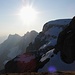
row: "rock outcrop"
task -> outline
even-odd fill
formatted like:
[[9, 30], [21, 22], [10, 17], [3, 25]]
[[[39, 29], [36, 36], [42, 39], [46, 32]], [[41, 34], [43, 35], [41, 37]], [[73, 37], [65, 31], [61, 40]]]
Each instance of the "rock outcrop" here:
[[64, 62], [70, 64], [68, 63], [72, 63], [75, 59], [75, 17], [74, 17], [67, 28], [65, 29], [59, 34], [56, 47], [56, 52], [60, 51], [61, 58]]

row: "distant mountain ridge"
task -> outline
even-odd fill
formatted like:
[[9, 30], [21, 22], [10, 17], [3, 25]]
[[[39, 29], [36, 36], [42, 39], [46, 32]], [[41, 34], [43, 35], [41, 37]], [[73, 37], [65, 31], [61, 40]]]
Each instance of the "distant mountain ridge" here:
[[6, 40], [0, 45], [0, 54], [1, 56], [1, 51], [4, 51], [6, 49], [7, 50], [14, 47], [20, 40], [21, 38], [22, 37], [17, 34], [12, 35], [10, 34]]
[[2, 43], [0, 45], [0, 69], [2, 69], [3, 68], [5, 63], [10, 60], [14, 58], [18, 55], [24, 53], [26, 50], [27, 45], [28, 46], [30, 42], [34, 42], [33, 41], [38, 34], [38, 32], [37, 32], [33, 30], [34, 31], [28, 32], [23, 36], [21, 36], [17, 34], [12, 35], [10, 34], [6, 40]]

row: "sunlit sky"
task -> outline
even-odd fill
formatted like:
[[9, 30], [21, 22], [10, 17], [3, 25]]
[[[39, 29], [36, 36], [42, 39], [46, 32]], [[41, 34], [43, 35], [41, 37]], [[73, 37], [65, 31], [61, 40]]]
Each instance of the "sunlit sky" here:
[[[22, 35], [26, 33], [28, 31], [35, 30], [39, 32], [42, 30], [44, 23], [46, 23], [48, 21], [58, 19], [68, 18], [72, 18], [75, 14], [75, 0], [0, 0], [0, 36], [9, 35], [9, 34], [13, 34], [18, 33], [16, 34]], [[22, 21], [20, 16], [16, 14], [18, 14], [24, 5], [25, 6], [27, 5], [31, 5], [33, 9], [35, 9], [38, 13], [36, 18], [35, 21], [29, 24], [23, 23], [23, 21]]]

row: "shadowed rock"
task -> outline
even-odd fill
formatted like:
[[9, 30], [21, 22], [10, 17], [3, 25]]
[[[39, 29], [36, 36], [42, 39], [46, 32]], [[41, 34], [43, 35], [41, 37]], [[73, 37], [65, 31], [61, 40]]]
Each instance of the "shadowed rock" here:
[[61, 32], [58, 37], [56, 48], [56, 54], [59, 50], [60, 52], [61, 58], [64, 62], [70, 64], [68, 63], [72, 63], [75, 59], [75, 18], [74, 16], [68, 27]]

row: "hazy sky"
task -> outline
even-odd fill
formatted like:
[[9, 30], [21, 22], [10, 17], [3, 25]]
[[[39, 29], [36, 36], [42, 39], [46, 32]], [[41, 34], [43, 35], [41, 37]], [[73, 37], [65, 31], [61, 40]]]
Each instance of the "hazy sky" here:
[[[44, 24], [45, 23], [48, 21], [63, 18], [72, 18], [75, 14], [75, 0], [0, 0], [0, 36], [2, 36], [10, 34], [14, 34], [16, 33], [22, 35], [26, 33], [28, 31], [35, 30], [39, 32], [41, 31]], [[35, 21], [36, 22], [34, 22], [29, 25], [24, 24], [20, 18], [20, 16], [16, 15], [21, 10], [22, 6], [26, 5], [27, 3], [30, 4], [32, 4], [32, 7], [38, 12], [39, 12], [37, 15], [37, 17]]]

